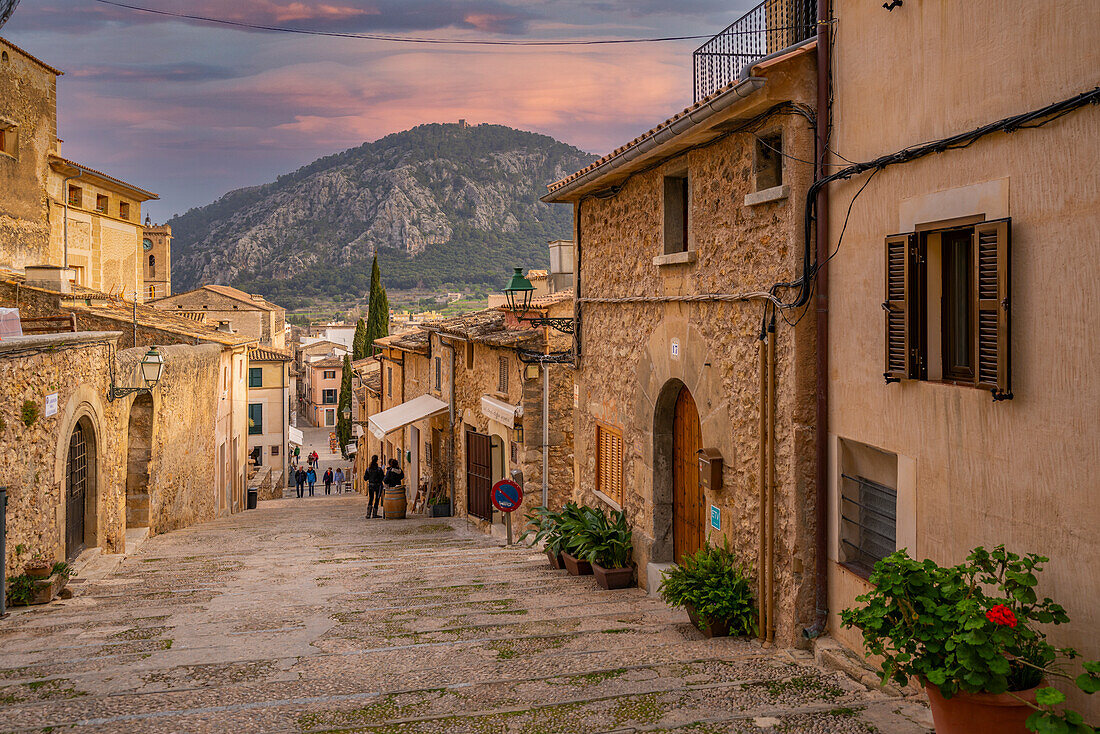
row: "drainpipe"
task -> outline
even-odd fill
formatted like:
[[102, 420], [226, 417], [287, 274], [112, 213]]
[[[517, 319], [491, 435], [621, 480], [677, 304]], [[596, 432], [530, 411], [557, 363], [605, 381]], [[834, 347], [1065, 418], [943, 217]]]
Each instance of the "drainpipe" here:
[[[543, 373], [542, 440], [542, 507], [548, 507], [549, 461], [548, 451], [549, 447], [549, 395], [550, 391], [549, 370], [549, 363], [543, 363], [542, 368]], [[550, 340], [549, 327], [544, 327], [545, 334], [544, 341], [547, 355], [550, 351]]]
[[68, 181], [79, 178], [83, 175], [83, 169], [79, 169], [76, 175], [63, 178], [62, 183], [62, 195], [64, 211], [63, 220], [63, 266], [67, 271], [68, 267], [68, 202], [69, 198], [68, 193]]
[[455, 452], [455, 426], [456, 422], [455, 407], [456, 394], [455, 389], [455, 363], [456, 359], [454, 346], [440, 338], [441, 347], [449, 351], [450, 355], [450, 381], [449, 420], [449, 433], [448, 437], [450, 464], [449, 490], [452, 518], [455, 514], [456, 509], [455, 496], [455, 471], [456, 467]]
[[[827, 263], [829, 255], [828, 218], [829, 212], [827, 187], [823, 185], [817, 193], [815, 234], [816, 261], [820, 266], [816, 276], [815, 344], [816, 358], [815, 461], [815, 619], [813, 625], [803, 631], [806, 638], [812, 639], [822, 634], [828, 625], [828, 577], [827, 556], [828, 492], [827, 488], [828, 430], [828, 278]], [[828, 157], [827, 144], [831, 123], [829, 107], [831, 84], [830, 33], [830, 0], [818, 0], [816, 147], [816, 180], [825, 178]]]
[[584, 198], [576, 201], [575, 210], [575, 229], [573, 261], [574, 299], [574, 333], [573, 337], [574, 359], [574, 370], [578, 370], [580, 366], [581, 346], [581, 305], [580, 301], [581, 293], [581, 209]]
[[766, 581], [767, 556], [766, 551], [767, 495], [766, 467], [768, 455], [767, 448], [767, 404], [766, 400], [767, 390], [767, 336], [765, 331], [758, 343], [759, 405], [758, 440], [758, 526], [759, 530], [758, 543], [757, 576], [758, 630], [759, 639], [767, 640]]
[[775, 590], [774, 585], [775, 569], [775, 431], [776, 391], [776, 336], [774, 319], [768, 326], [767, 361], [767, 453], [767, 526], [766, 552], [767, 560], [766, 592], [767, 600], [766, 639], [768, 643], [774, 643], [775, 621]]

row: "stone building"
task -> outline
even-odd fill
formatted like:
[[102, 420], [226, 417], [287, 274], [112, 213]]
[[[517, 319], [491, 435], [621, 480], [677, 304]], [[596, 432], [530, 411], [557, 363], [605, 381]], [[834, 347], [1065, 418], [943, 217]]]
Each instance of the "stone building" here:
[[271, 477], [267, 484], [273, 488], [280, 488], [286, 475], [291, 406], [290, 387], [290, 366], [293, 360], [289, 353], [265, 347], [254, 347], [248, 351], [248, 445], [250, 460], [258, 472]]
[[[828, 282], [829, 600], [831, 634], [858, 650], [859, 634], [839, 626], [837, 614], [868, 589], [867, 566], [896, 547], [943, 564], [958, 564], [978, 544], [1049, 556], [1037, 592], [1064, 605], [1072, 623], [1049, 629], [1052, 643], [1076, 648], [1086, 660], [1100, 658], [1100, 574], [1091, 559], [1100, 558], [1100, 502], [1094, 461], [1100, 454], [1100, 381], [1093, 374], [1100, 347], [1100, 319], [1096, 306], [1100, 220], [1100, 129], [1096, 69], [1100, 67], [1100, 5], [1082, 0], [1056, 0], [1025, 8], [1003, 0], [979, 4], [905, 4], [903, 13], [886, 13], [854, 0], [837, 0], [834, 147], [850, 161], [871, 161], [917, 145], [932, 143], [926, 154], [829, 184]], [[1069, 100], [1056, 114], [1036, 115], [1019, 128], [1010, 121], [977, 139], [946, 147], [936, 141]], [[1100, 698], [1071, 701], [1091, 721], [1100, 720]], [[884, 48], [906, 64], [883, 66]], [[842, 171], [847, 160], [833, 159], [833, 170]]]
[[[542, 503], [545, 480], [549, 505], [559, 507], [573, 495], [572, 422], [572, 365], [548, 365], [549, 391], [544, 398], [544, 380], [540, 365], [529, 362], [548, 350], [567, 346], [567, 337], [548, 337], [544, 329], [534, 329], [499, 309], [489, 309], [423, 325], [421, 329], [376, 340], [381, 350], [378, 376], [379, 412], [370, 414], [368, 429], [360, 441], [360, 454], [398, 458], [405, 467], [410, 503], [433, 494], [453, 499], [453, 513], [476, 521], [485, 532], [502, 525], [503, 515], [490, 504], [489, 489], [497, 480], [513, 477], [513, 469], [523, 473], [525, 497], [517, 518]], [[535, 315], [565, 316], [572, 312], [570, 294], [562, 293], [535, 301]], [[549, 425], [543, 426], [544, 400], [549, 402]], [[544, 433], [548, 461], [543, 461]]]
[[142, 249], [145, 298], [150, 301], [171, 295], [171, 247], [172, 233], [170, 225], [151, 225], [148, 216], [143, 228]]
[[313, 426], [335, 428], [337, 421], [336, 412], [342, 380], [343, 356], [331, 355], [306, 362], [304, 366], [304, 385], [305, 407], [304, 417]]
[[661, 570], [710, 542], [727, 540], [757, 578], [763, 635], [790, 646], [813, 619], [814, 520], [814, 320], [785, 322], [767, 307], [773, 284], [794, 281], [802, 272], [804, 195], [812, 179], [813, 129], [816, 72], [812, 43], [757, 64], [747, 74], [580, 171], [551, 185], [544, 201], [573, 205], [577, 309], [574, 457], [577, 499], [626, 512], [633, 529], [639, 584], [654, 592]]
[[172, 311], [192, 317], [202, 317], [207, 323], [218, 324], [224, 322], [231, 330], [256, 340], [263, 346], [281, 350], [285, 348], [285, 309], [269, 302], [262, 295], [250, 294], [230, 286], [218, 285], [204, 285], [192, 290], [157, 299], [150, 304], [159, 310]]
[[122, 336], [119, 331], [88, 331], [9, 338], [0, 341], [0, 467], [8, 489], [6, 574], [18, 574], [34, 554], [55, 560], [73, 559], [85, 549], [119, 554], [148, 534], [156, 534], [213, 519], [218, 513], [218, 500], [209, 475], [217, 455], [218, 370], [222, 350], [215, 344], [179, 344], [159, 348], [165, 364], [160, 382], [149, 392], [110, 399], [110, 387], [143, 386], [139, 365], [147, 348], [115, 350]]
[[0, 266], [20, 270], [30, 266], [46, 265], [69, 268], [68, 276], [79, 285], [143, 301], [146, 294], [142, 265], [141, 203], [158, 197], [154, 194], [60, 155], [57, 131], [56, 77], [62, 73], [0, 38], [0, 190]]

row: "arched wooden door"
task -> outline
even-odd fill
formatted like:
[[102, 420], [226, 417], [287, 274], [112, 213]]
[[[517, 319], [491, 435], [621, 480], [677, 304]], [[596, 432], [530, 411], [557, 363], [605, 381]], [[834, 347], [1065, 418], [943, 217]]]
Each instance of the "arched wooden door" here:
[[78, 423], [71, 434], [66, 466], [66, 558], [74, 559], [85, 546], [85, 511], [88, 486], [88, 437], [82, 424]]
[[705, 499], [699, 481], [698, 452], [701, 447], [700, 434], [700, 423], [696, 404], [688, 389], [682, 387], [676, 401], [673, 424], [673, 531], [674, 561], [680, 563], [683, 557], [692, 554], [703, 546], [705, 537]]

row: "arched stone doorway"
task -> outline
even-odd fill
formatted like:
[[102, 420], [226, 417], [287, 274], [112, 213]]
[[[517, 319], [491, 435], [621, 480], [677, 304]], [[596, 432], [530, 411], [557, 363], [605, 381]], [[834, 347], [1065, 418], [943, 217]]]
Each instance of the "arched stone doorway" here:
[[153, 405], [152, 397], [148, 394], [141, 394], [132, 403], [130, 412], [127, 437], [128, 447], [126, 486], [126, 528], [149, 527], [151, 499], [148, 493], [149, 471], [151, 456]]
[[65, 558], [72, 560], [85, 548], [97, 545], [97, 485], [96, 480], [97, 442], [94, 428], [88, 416], [83, 416], [77, 422], [70, 435], [64, 468], [65, 504], [66, 511]]
[[701, 447], [701, 431], [699, 415], [695, 400], [687, 386], [679, 379], [671, 379], [664, 385], [656, 402], [654, 417], [654, 516], [655, 536], [651, 559], [657, 562], [680, 562], [685, 555], [690, 555], [703, 546], [706, 537], [705, 516], [705, 500], [698, 473], [698, 452]]

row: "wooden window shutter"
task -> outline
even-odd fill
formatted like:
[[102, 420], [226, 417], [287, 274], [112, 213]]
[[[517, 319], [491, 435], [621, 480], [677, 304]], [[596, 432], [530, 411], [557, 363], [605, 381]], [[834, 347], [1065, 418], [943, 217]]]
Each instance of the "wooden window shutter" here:
[[914, 289], [918, 259], [916, 233], [888, 236], [885, 241], [886, 268], [884, 309], [885, 313], [885, 367], [884, 376], [888, 382], [916, 378], [919, 370], [919, 341], [915, 334], [915, 313], [910, 304]]
[[621, 506], [623, 501], [623, 456], [622, 437], [617, 432], [597, 424], [596, 431], [596, 487], [601, 493]]
[[498, 358], [498, 391], [502, 393], [506, 393], [508, 389], [508, 358], [502, 356]]
[[976, 385], [991, 390], [995, 400], [1011, 399], [1010, 370], [1010, 303], [1009, 299], [1011, 219], [1001, 219], [975, 225], [974, 277], [976, 361]]

